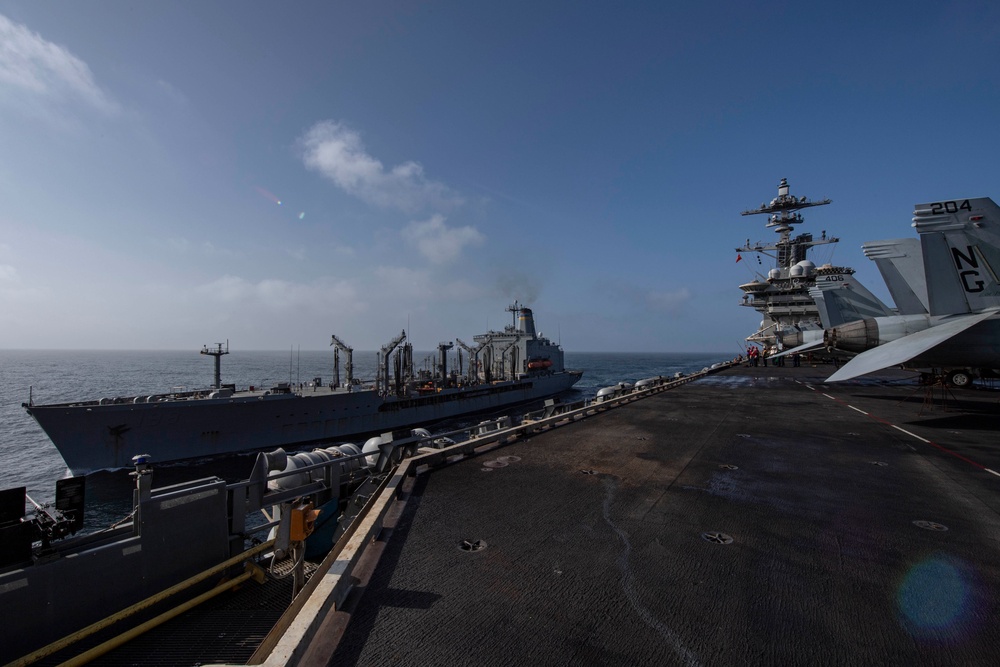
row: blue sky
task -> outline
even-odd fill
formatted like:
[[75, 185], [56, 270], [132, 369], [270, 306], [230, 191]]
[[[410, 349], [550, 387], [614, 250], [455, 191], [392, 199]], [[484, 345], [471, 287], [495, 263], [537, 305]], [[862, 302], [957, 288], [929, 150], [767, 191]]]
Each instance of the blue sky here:
[[738, 302], [756, 261], [735, 263], [736, 245], [774, 238], [762, 219], [738, 214], [775, 196], [778, 180], [788, 177], [794, 194], [834, 202], [807, 212], [803, 231], [840, 236], [841, 244], [814, 259], [856, 267], [861, 282], [888, 300], [875, 268], [859, 251], [863, 241], [908, 236], [914, 203], [997, 194], [1000, 6], [988, 2], [835, 3], [501, 2], [0, 2], [0, 348], [194, 349], [228, 338], [235, 349], [324, 349], [333, 332], [358, 349], [376, 349], [407, 326], [418, 350], [508, 323], [504, 308], [516, 298], [534, 307], [539, 328], [571, 351], [720, 351], [734, 354], [760, 318]]

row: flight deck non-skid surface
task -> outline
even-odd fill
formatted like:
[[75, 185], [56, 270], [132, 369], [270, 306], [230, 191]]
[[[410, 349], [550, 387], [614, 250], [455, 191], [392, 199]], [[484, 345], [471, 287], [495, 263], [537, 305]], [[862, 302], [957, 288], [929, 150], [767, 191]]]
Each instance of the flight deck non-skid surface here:
[[893, 374], [884, 379], [822, 385], [833, 368], [780, 368], [736, 368], [417, 477], [404, 510], [368, 585], [364, 587], [330, 664], [543, 664], [547, 665], [794, 664], [997, 664], [1000, 659], [1000, 557], [1000, 459], [1000, 393], [923, 390]]

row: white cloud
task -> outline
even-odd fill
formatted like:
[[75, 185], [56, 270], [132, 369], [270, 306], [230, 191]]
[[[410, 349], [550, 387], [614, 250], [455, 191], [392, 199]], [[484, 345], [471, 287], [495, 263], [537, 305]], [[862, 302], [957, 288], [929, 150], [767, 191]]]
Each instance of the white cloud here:
[[611, 280], [610, 282], [601, 282], [596, 289], [616, 303], [630, 303], [645, 310], [670, 314], [676, 314], [691, 300], [692, 294], [689, 288], [681, 287], [671, 290], [655, 290], [620, 281]]
[[196, 287], [195, 292], [203, 296], [208, 297], [217, 302], [231, 302], [247, 298], [252, 295], [254, 288], [250, 282], [236, 276], [226, 275], [209, 283]]
[[652, 309], [668, 312], [675, 312], [691, 298], [691, 294], [689, 289], [685, 287], [670, 291], [651, 291], [646, 296], [647, 302]]
[[178, 107], [189, 107], [190, 103], [187, 97], [171, 84], [161, 79], [156, 81], [155, 86], [157, 91], [172, 104]]
[[440, 264], [447, 262], [458, 256], [466, 245], [479, 246], [485, 241], [485, 237], [473, 227], [448, 227], [443, 216], [436, 214], [426, 221], [412, 221], [402, 232], [403, 237], [415, 245], [420, 253], [427, 259], [433, 263]]
[[217, 247], [209, 241], [204, 241], [200, 243], [195, 243], [184, 237], [173, 237], [159, 242], [159, 245], [169, 249], [180, 254], [198, 254], [213, 258], [224, 257], [235, 257], [239, 256], [239, 252], [228, 249]]
[[470, 301], [483, 296], [484, 290], [472, 282], [463, 278], [448, 280], [424, 270], [393, 266], [379, 266], [374, 271], [374, 275], [378, 281], [379, 293], [393, 296], [396, 301], [411, 302], [416, 305], [444, 300], [449, 301]]
[[[11, 289], [16, 286], [20, 288], [21, 279], [14, 264], [25, 261], [23, 257], [19, 258], [14, 251], [12, 246], [6, 243], [0, 243], [0, 288], [6, 288]], [[5, 230], [7, 235], [12, 235], [12, 231]]]
[[235, 307], [245, 307], [262, 306], [270, 313], [294, 311], [323, 311], [331, 307], [346, 308], [355, 313], [362, 302], [354, 286], [350, 282], [323, 279], [310, 283], [297, 283], [276, 279], [265, 279], [255, 283], [236, 276], [226, 275], [214, 281], [195, 288], [196, 295], [208, 298], [217, 303]]
[[[0, 264], [0, 312], [3, 312], [11, 323], [19, 321], [18, 311], [22, 308], [29, 318], [36, 311], [40, 304], [46, 303], [51, 296], [50, 291], [47, 287], [41, 287], [22, 280], [16, 268], [8, 264]], [[10, 335], [10, 328], [5, 333]]]
[[120, 111], [119, 105], [102, 91], [95, 81], [89, 66], [63, 47], [48, 41], [22, 24], [15, 24], [0, 13], [0, 86], [13, 89], [17, 92], [26, 93], [35, 98], [58, 103], [69, 101], [79, 101], [104, 114], [113, 115]]
[[406, 299], [423, 300], [432, 297], [435, 292], [428, 272], [421, 270], [395, 266], [378, 266], [374, 271], [374, 275], [379, 281], [382, 293], [391, 294], [398, 298]]
[[461, 199], [443, 184], [426, 179], [421, 165], [411, 160], [388, 169], [377, 159], [367, 153], [358, 133], [335, 121], [322, 121], [313, 126], [300, 140], [305, 166], [320, 173], [344, 191], [373, 205], [411, 212], [431, 207], [446, 208], [461, 204]]
[[448, 283], [443, 286], [442, 294], [447, 299], [455, 301], [472, 301], [483, 297], [487, 293], [478, 284], [470, 280], [463, 278], [459, 278]]

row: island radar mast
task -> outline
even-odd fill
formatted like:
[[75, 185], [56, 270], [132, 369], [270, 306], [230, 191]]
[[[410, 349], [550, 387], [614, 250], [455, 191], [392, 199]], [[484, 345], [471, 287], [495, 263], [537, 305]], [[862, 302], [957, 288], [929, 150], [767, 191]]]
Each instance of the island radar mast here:
[[761, 266], [760, 254], [772, 258], [773, 266], [764, 274], [757, 272], [753, 280], [739, 286], [744, 293], [741, 304], [756, 309], [762, 317], [759, 329], [745, 340], [761, 344], [767, 348], [776, 347], [783, 334], [811, 328], [820, 328], [818, 307], [808, 291], [815, 283], [818, 276], [828, 274], [854, 274], [853, 269], [825, 264], [817, 268], [807, 257], [807, 252], [815, 246], [838, 243], [839, 238], [827, 237], [825, 230], [817, 241], [810, 232], [792, 236], [795, 226], [803, 223], [802, 209], [831, 204], [831, 198], [815, 201], [791, 195], [787, 179], [782, 178], [778, 187], [778, 196], [757, 208], [741, 211], [742, 216], [765, 214], [769, 217], [765, 227], [772, 228], [778, 235], [778, 241], [770, 244], [759, 242], [752, 244], [748, 238], [744, 246], [736, 248], [740, 260], [743, 253], [756, 253]]

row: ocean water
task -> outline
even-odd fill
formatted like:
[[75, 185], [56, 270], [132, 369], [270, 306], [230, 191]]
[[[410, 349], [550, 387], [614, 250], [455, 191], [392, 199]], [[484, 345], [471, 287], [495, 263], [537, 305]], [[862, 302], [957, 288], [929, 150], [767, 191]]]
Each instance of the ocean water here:
[[[25, 486], [29, 497], [42, 504], [54, 500], [55, 481], [69, 474], [55, 446], [22, 407], [32, 395], [36, 404], [159, 393], [176, 388], [196, 389], [210, 386], [214, 378], [214, 359], [194, 351], [76, 351], [0, 350], [0, 489]], [[633, 382], [646, 377], [692, 372], [732, 357], [726, 354], [612, 353], [565, 353], [566, 367], [585, 371], [581, 381], [561, 398], [567, 402], [593, 397], [600, 388], [622, 381]], [[277, 382], [306, 382], [318, 377], [328, 383], [333, 375], [333, 351], [233, 352], [222, 357], [222, 381], [240, 386], [269, 386]], [[131, 507], [132, 479], [125, 470], [97, 472], [87, 476], [87, 523], [102, 527], [128, 513]], [[252, 454], [205, 461], [155, 465], [154, 479], [157, 486], [213, 475], [232, 481], [246, 477], [254, 463]], [[376, 370], [376, 352], [354, 352], [354, 375], [364, 380], [374, 380]], [[414, 363], [427, 368], [434, 353], [414, 351]], [[341, 358], [341, 379], [345, 375]]]

